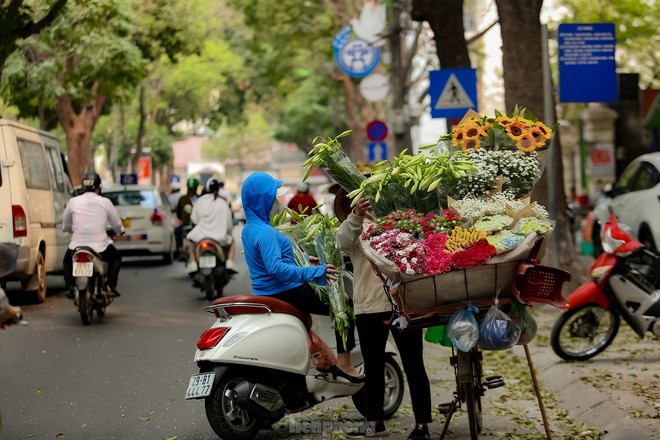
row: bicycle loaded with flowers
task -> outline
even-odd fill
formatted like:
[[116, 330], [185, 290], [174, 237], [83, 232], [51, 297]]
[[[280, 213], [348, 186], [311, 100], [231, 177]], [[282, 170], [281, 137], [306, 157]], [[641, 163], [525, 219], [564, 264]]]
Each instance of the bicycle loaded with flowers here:
[[[545, 156], [556, 127], [548, 127], [528, 111], [516, 108], [510, 116], [496, 112], [493, 118], [470, 112], [451, 133], [441, 136], [437, 144], [422, 147], [416, 156], [404, 151], [391, 160], [377, 163], [369, 176], [363, 176], [343, 153], [339, 140], [345, 133], [333, 139], [319, 139], [305, 165], [321, 167], [350, 193], [354, 205], [362, 197], [370, 198], [373, 210], [372, 222], [362, 235], [362, 248], [383, 280], [396, 315], [395, 323], [401, 327], [413, 325], [427, 327], [450, 321], [449, 334], [452, 344], [463, 351], [469, 351], [478, 340], [482, 348], [506, 349], [517, 343], [528, 343], [533, 337], [531, 317], [523, 305], [531, 302], [562, 303], [561, 286], [567, 275], [537, 264], [544, 238], [553, 230], [553, 223], [544, 207], [530, 200], [530, 195], [542, 171]], [[510, 313], [518, 325], [505, 325], [506, 333], [479, 339], [479, 331], [466, 330], [466, 321], [458, 319], [458, 313], [497, 305], [505, 302], [518, 303]], [[556, 284], [548, 287], [548, 278]]]

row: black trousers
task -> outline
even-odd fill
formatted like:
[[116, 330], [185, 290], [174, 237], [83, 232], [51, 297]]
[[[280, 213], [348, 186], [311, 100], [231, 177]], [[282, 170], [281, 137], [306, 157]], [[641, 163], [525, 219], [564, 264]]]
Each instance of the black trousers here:
[[[306, 283], [296, 288], [271, 295], [274, 298], [281, 300], [290, 304], [302, 311], [313, 314], [328, 316], [330, 315], [330, 307], [320, 299], [312, 287], [309, 284]], [[349, 352], [355, 347], [355, 327], [352, 322], [348, 330], [346, 349], [343, 348], [343, 340], [339, 332], [335, 331], [336, 340], [338, 353]]]
[[[384, 322], [392, 316], [389, 312], [356, 315], [356, 320], [361, 349], [365, 364], [365, 373], [366, 377], [365, 388], [367, 407], [367, 421], [382, 421], [384, 417], [383, 411], [385, 386], [384, 379], [385, 349], [390, 327]], [[432, 421], [430, 384], [423, 361], [423, 330], [401, 332], [395, 329], [392, 333], [399, 352], [410, 390], [410, 394], [416, 423], [428, 423]]]
[[[115, 290], [118, 283], [118, 279], [122, 258], [118, 250], [113, 245], [109, 245], [103, 252], [99, 253], [104, 261], [108, 263], [107, 270], [107, 283], [109, 288]], [[72, 260], [73, 250], [67, 248], [63, 262], [63, 268], [65, 283], [67, 289], [73, 287], [74, 283], [73, 272], [73, 264]]]

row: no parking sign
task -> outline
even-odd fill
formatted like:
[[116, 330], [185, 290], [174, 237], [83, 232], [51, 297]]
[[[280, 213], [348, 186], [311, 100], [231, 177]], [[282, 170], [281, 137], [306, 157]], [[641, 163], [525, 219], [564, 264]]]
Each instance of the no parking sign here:
[[384, 121], [379, 120], [375, 120], [370, 122], [367, 126], [367, 135], [369, 139], [375, 142], [379, 142], [385, 140], [387, 136], [388, 132], [388, 128]]

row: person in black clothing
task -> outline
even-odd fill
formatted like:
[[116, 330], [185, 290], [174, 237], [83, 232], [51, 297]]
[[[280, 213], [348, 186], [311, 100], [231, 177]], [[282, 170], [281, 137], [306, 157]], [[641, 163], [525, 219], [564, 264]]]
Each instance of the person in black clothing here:
[[[367, 222], [364, 218], [371, 205], [363, 198], [352, 211], [345, 191], [341, 188], [336, 196], [334, 206], [335, 214], [342, 223], [337, 234], [337, 248], [349, 254], [354, 270], [354, 279], [353, 300], [356, 322], [365, 369], [366, 418], [368, 422], [367, 427], [348, 434], [375, 437], [383, 435], [387, 431], [384, 423], [385, 363], [385, 350], [390, 328], [387, 322], [392, 315], [392, 307], [383, 290], [383, 285], [373, 272], [371, 265], [361, 248], [359, 238]], [[409, 385], [416, 425], [408, 436], [408, 440], [429, 440], [428, 424], [432, 421], [430, 384], [423, 361], [423, 339], [422, 328], [403, 332], [396, 330], [392, 332]]]

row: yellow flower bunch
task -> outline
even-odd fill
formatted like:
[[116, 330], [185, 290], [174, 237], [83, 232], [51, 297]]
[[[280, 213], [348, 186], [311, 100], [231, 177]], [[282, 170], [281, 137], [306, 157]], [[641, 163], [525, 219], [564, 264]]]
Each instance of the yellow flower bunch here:
[[442, 136], [440, 140], [451, 140], [451, 145], [455, 148], [459, 148], [464, 152], [475, 151], [480, 148], [495, 149], [516, 149], [526, 153], [530, 153], [540, 149], [546, 148], [555, 128], [550, 128], [525, 109], [520, 110], [517, 106], [510, 117], [497, 111], [494, 118], [476, 116], [463, 121], [450, 134]]
[[451, 231], [448, 235], [445, 248], [445, 252], [457, 252], [466, 249], [475, 243], [487, 236], [487, 232], [478, 230], [473, 226], [465, 228], [458, 226]]

